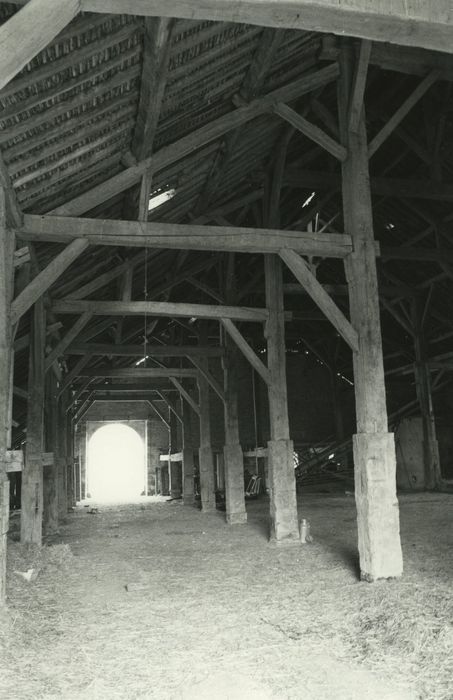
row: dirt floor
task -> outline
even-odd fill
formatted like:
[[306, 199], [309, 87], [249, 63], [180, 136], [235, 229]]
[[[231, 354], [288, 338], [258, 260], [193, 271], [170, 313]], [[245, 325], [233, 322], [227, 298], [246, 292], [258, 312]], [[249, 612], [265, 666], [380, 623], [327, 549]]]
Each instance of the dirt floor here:
[[[369, 584], [358, 581], [354, 499], [348, 495], [306, 493], [300, 505], [300, 517], [309, 518], [314, 539], [313, 544], [281, 547], [267, 543], [267, 499], [248, 502], [249, 523], [244, 526], [226, 526], [223, 513], [205, 515], [178, 502], [99, 506], [99, 513], [89, 514], [90, 509], [79, 505], [62, 529], [60, 537], [39, 552], [23, 551], [17, 543], [10, 542], [8, 569], [9, 598], [0, 629], [0, 698], [10, 699], [102, 699], [257, 700], [278, 699], [323, 700], [452, 700], [453, 608], [453, 495], [413, 494], [400, 498], [405, 574], [402, 580]], [[17, 573], [34, 569], [29, 582]]]

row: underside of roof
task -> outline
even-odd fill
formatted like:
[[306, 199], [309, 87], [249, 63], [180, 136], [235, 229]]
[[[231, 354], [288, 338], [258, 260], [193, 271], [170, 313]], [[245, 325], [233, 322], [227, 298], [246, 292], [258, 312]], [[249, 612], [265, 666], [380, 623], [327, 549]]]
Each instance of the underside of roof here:
[[[102, 219], [260, 228], [267, 227], [271, 172], [284, 153], [278, 228], [282, 230], [342, 233], [341, 152], [337, 93], [340, 53], [343, 46], [359, 61], [365, 42], [324, 33], [230, 22], [82, 12], [0, 91], [0, 172], [17, 216], [53, 214]], [[377, 147], [369, 160], [375, 236], [380, 246], [378, 261], [385, 363], [389, 380], [405, 381], [409, 395], [415, 383], [409, 369], [414, 361], [413, 325], [415, 305], [420, 309], [430, 359], [439, 363], [432, 376], [435, 387], [449, 380], [445, 362], [451, 361], [453, 278], [452, 212], [453, 192], [453, 55], [418, 48], [375, 42], [370, 46], [364, 105], [369, 143]], [[128, 299], [225, 304], [231, 280], [226, 275], [228, 252], [90, 245], [46, 292], [49, 354], [76, 322], [75, 316], [51, 310], [59, 299], [116, 300], [124, 298], [128, 270], [133, 270]], [[60, 360], [60, 369], [71, 371], [81, 356], [70, 352], [75, 342], [143, 346], [143, 358], [149, 343], [196, 344], [196, 325], [187, 320], [152, 317], [94, 317], [90, 318]], [[285, 274], [286, 309], [294, 314], [287, 327], [287, 351], [308, 352], [352, 382], [351, 351], [287, 270]], [[234, 272], [238, 304], [249, 307], [264, 307], [263, 255], [237, 253]], [[18, 242], [16, 287], [39, 272], [64, 248], [63, 242]], [[311, 267], [347, 316], [348, 301], [343, 261], [325, 257], [309, 257]], [[29, 314], [23, 315], [16, 332], [15, 385], [25, 388], [28, 374]], [[86, 366], [132, 367], [142, 357], [91, 356]], [[258, 353], [266, 347], [261, 325], [244, 323], [243, 332]], [[18, 424], [16, 442], [21, 440], [26, 405], [16, 396], [14, 418]], [[1, 2], [0, 19], [2, 25], [19, 10], [18, 5]], [[210, 322], [210, 343], [219, 344], [218, 322]], [[398, 412], [402, 401], [390, 392], [391, 409]], [[382, 129], [393, 125], [379, 144]], [[158, 194], [169, 197], [156, 207]], [[408, 107], [401, 118], [394, 119], [404, 105]], [[75, 389], [83, 380], [74, 378]]]

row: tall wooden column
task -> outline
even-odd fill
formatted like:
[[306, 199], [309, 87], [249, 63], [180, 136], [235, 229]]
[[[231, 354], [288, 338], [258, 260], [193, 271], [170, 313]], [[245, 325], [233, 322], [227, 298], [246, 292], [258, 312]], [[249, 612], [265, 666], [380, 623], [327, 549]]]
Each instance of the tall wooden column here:
[[5, 588], [7, 536], [9, 513], [9, 483], [6, 473], [6, 452], [9, 447], [10, 423], [11, 416], [10, 407], [12, 398], [11, 393], [11, 377], [13, 357], [12, 351], [11, 306], [13, 291], [14, 274], [13, 261], [15, 241], [14, 235], [9, 229], [7, 224], [5, 192], [0, 185], [0, 529], [0, 606], [5, 601]]
[[45, 343], [45, 312], [42, 296], [34, 305], [32, 311], [28, 387], [27, 434], [24, 470], [22, 475], [21, 536], [21, 544], [42, 545], [43, 499], [43, 466], [42, 457], [44, 442], [44, 407], [45, 385], [44, 357]]
[[57, 479], [57, 471], [55, 459], [55, 453], [57, 437], [57, 407], [58, 401], [57, 396], [58, 390], [56, 377], [53, 372], [46, 373], [45, 390], [45, 451], [54, 453], [54, 460], [52, 465], [46, 466], [44, 470], [43, 481], [44, 492], [43, 495], [43, 531], [45, 535], [52, 535], [58, 533], [58, 502]]
[[191, 409], [186, 400], [182, 397], [181, 402], [183, 422], [183, 447], [182, 451], [183, 457], [183, 495], [184, 505], [188, 505], [193, 506], [194, 502], [194, 453], [191, 414]]
[[423, 434], [425, 487], [429, 489], [434, 489], [439, 486], [441, 481], [440, 460], [432, 398], [430, 370], [426, 363], [428, 355], [424, 336], [422, 314], [417, 299], [412, 301], [412, 316], [414, 335], [415, 359], [415, 375], [417, 395], [422, 419]]
[[[214, 460], [211, 439], [210, 406], [210, 390], [209, 383], [203, 376], [199, 375], [198, 383], [199, 393], [200, 421], [199, 473], [201, 500], [201, 508], [203, 512], [212, 512], [216, 510], [215, 493], [214, 468]], [[207, 358], [201, 358], [199, 363], [208, 369], [208, 362]]]
[[247, 514], [245, 505], [243, 452], [239, 440], [238, 401], [237, 368], [238, 353], [229, 338], [225, 338], [225, 356], [223, 361], [225, 401], [224, 413], [225, 417], [225, 438], [224, 453], [225, 477], [226, 522], [230, 524], [241, 524], [247, 522]]
[[269, 392], [270, 429], [271, 439], [268, 443], [271, 531], [271, 538], [278, 542], [299, 541], [294, 462], [294, 448], [289, 436], [289, 427], [287, 397], [284, 309], [281, 262], [278, 257], [273, 255], [265, 255], [266, 304], [269, 314], [266, 330], [268, 353], [268, 367], [270, 375]]
[[378, 292], [372, 210], [369, 181], [368, 154], [364, 108], [361, 109], [357, 130], [353, 132], [348, 125], [348, 107], [350, 99], [352, 80], [348, 55], [344, 50], [342, 58], [342, 74], [340, 82], [339, 102], [340, 122], [343, 143], [349, 153], [342, 169], [344, 228], [353, 238], [353, 252], [346, 261], [346, 270], [349, 292], [351, 321], [358, 334], [359, 350], [354, 356], [354, 384], [356, 403], [357, 433], [354, 437], [355, 493], [357, 511], [359, 555], [362, 579], [371, 580], [400, 576], [402, 572], [402, 557], [399, 530], [399, 513], [396, 492], [396, 463], [394, 437], [388, 430]]
[[66, 428], [66, 454], [67, 476], [67, 481], [68, 507], [74, 507], [76, 503], [75, 484], [74, 459], [74, 445], [73, 424], [69, 412], [66, 412], [66, 420], [65, 424]]
[[68, 507], [67, 478], [67, 434], [66, 423], [67, 417], [68, 389], [61, 395], [57, 409], [57, 431], [56, 452], [54, 456], [57, 474], [58, 504], [58, 515], [59, 519], [64, 521], [67, 517]]
[[[172, 498], [180, 498], [182, 495], [182, 466], [181, 462], [172, 460], [170, 459], [169, 463], [170, 477], [170, 481], [171, 485], [170, 490], [170, 494]], [[170, 455], [179, 452], [178, 429], [178, 419], [174, 411], [170, 408], [169, 413], [170, 435], [170, 446], [169, 453]], [[168, 398], [169, 401], [173, 409], [177, 409], [174, 399]]]

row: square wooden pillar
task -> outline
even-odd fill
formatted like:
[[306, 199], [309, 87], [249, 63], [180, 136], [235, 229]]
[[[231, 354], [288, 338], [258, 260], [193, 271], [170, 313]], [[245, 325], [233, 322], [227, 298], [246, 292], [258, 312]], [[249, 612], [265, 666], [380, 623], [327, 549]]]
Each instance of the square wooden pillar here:
[[398, 577], [402, 574], [402, 556], [400, 540], [398, 503], [396, 495], [396, 465], [394, 437], [388, 430], [379, 305], [372, 209], [369, 180], [368, 149], [365, 122], [365, 111], [362, 107], [356, 131], [349, 129], [348, 113], [352, 81], [352, 68], [348, 52], [344, 49], [341, 62], [342, 72], [339, 87], [339, 108], [342, 139], [348, 153], [342, 168], [342, 178], [344, 229], [353, 238], [353, 251], [345, 262], [349, 293], [351, 322], [358, 334], [359, 349], [353, 356], [357, 427], [357, 433], [354, 438], [355, 494], [357, 507], [358, 539], [361, 575], [363, 579], [371, 581], [382, 578]]
[[44, 443], [44, 407], [45, 385], [44, 357], [45, 343], [45, 312], [42, 296], [33, 306], [32, 313], [28, 386], [27, 433], [24, 470], [22, 475], [21, 506], [21, 544], [42, 545], [43, 504], [43, 462], [42, 458]]
[[245, 504], [243, 451], [239, 441], [238, 400], [237, 373], [237, 352], [229, 338], [225, 338], [225, 356], [223, 361], [225, 401], [224, 409], [225, 423], [225, 435], [224, 456], [225, 480], [226, 522], [230, 524], [241, 524], [247, 522], [247, 514]]
[[[210, 406], [210, 390], [208, 381], [201, 374], [198, 379], [199, 397], [200, 421], [199, 473], [201, 501], [201, 510], [204, 512], [211, 512], [216, 511], [214, 469], [214, 459], [211, 441]], [[201, 358], [200, 362], [208, 370], [208, 362], [206, 358]]]
[[10, 444], [12, 385], [11, 381], [13, 360], [12, 344], [13, 340], [11, 325], [11, 302], [13, 294], [14, 274], [13, 262], [15, 242], [14, 234], [8, 226], [6, 207], [6, 201], [4, 189], [0, 185], [0, 529], [0, 606], [5, 600], [7, 537], [9, 514], [9, 483], [6, 472], [7, 468], [7, 450]]
[[67, 432], [66, 425], [67, 415], [68, 395], [67, 390], [61, 395], [57, 410], [57, 431], [56, 452], [54, 456], [56, 468], [58, 503], [58, 516], [60, 520], [66, 519], [68, 510], [67, 477], [67, 450], [66, 446], [67, 438]]
[[183, 447], [182, 451], [183, 457], [183, 461], [182, 465], [183, 471], [183, 497], [184, 505], [194, 506], [194, 453], [192, 427], [191, 418], [191, 409], [186, 400], [182, 397], [181, 402], [183, 422]]
[[270, 375], [270, 381], [268, 390], [269, 398], [270, 428], [271, 439], [268, 444], [269, 478], [270, 498], [271, 538], [277, 542], [299, 542], [299, 538], [294, 463], [293, 457], [294, 451], [293, 444], [289, 437], [289, 427], [287, 397], [285, 337], [283, 292], [281, 263], [276, 255], [265, 255], [266, 304], [269, 314], [266, 330], [268, 353], [268, 367]]
[[[55, 459], [52, 464], [44, 467], [43, 484], [43, 531], [45, 535], [52, 535], [58, 533], [58, 506], [57, 473]], [[45, 445], [46, 451], [55, 453], [57, 438], [57, 410], [58, 400], [57, 396], [58, 390], [56, 377], [54, 373], [50, 371], [46, 374], [45, 389]]]

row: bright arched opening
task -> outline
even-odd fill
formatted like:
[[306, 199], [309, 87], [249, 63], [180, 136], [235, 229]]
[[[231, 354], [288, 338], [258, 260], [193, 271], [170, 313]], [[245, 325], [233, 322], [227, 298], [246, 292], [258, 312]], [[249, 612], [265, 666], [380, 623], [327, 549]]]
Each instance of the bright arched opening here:
[[88, 490], [91, 498], [97, 501], [112, 502], [136, 500], [144, 492], [145, 474], [145, 447], [144, 442], [137, 432], [129, 426], [117, 422], [100, 427], [91, 437], [88, 444], [87, 464], [88, 468]]

